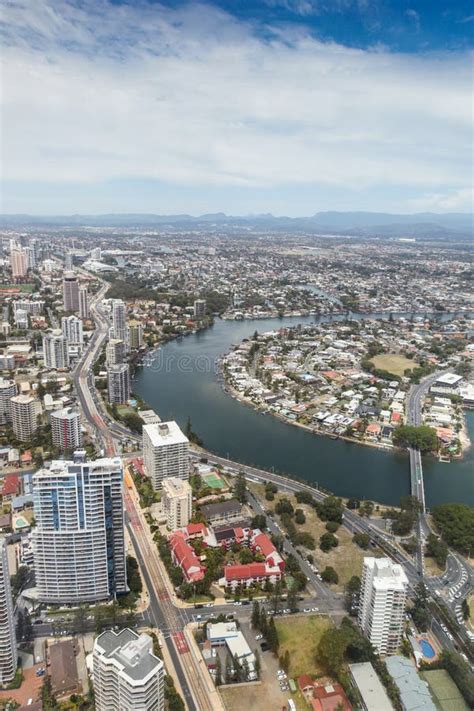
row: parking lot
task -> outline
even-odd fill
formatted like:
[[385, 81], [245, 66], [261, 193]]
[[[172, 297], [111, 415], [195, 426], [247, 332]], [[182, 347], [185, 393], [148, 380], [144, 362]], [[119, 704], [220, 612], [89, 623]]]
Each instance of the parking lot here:
[[[259, 684], [233, 686], [229, 688], [221, 687], [220, 691], [226, 705], [227, 711], [246, 711], [250, 708], [260, 711], [281, 711], [282, 707], [286, 706], [291, 694], [288, 690], [280, 688], [280, 684], [277, 674], [279, 667], [279, 662], [270, 651], [262, 652], [260, 648], [260, 640], [255, 639], [257, 633], [251, 629], [249, 622], [242, 622], [240, 628], [253, 651], [258, 649], [261, 663], [261, 683]], [[294, 698], [297, 711], [305, 711], [305, 706], [298, 703], [299, 702]]]

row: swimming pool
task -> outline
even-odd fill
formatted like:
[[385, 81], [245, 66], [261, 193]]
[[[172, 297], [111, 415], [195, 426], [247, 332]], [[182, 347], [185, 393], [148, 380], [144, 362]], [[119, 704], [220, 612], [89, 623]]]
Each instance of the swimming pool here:
[[419, 644], [424, 657], [430, 659], [432, 659], [435, 655], [436, 654], [434, 649], [432, 645], [427, 640], [423, 639], [421, 639], [420, 641], [419, 639]]

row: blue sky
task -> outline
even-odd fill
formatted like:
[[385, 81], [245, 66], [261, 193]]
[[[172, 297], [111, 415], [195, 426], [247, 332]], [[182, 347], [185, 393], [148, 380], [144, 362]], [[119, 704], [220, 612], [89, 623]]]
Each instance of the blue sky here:
[[2, 140], [3, 166], [2, 212], [46, 214], [120, 212], [193, 213], [223, 211], [233, 214], [264, 212], [293, 215], [311, 214], [320, 210], [465, 211], [472, 209], [472, 115], [471, 106], [473, 10], [471, 2], [436, 0], [222, 0], [210, 3], [91, 0], [10, 0], [3, 15], [3, 53]]

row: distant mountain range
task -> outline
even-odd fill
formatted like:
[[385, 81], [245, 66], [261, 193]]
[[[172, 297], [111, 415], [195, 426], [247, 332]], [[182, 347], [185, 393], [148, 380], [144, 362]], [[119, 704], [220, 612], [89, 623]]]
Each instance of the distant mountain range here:
[[133, 228], [142, 227], [153, 228], [222, 230], [226, 228], [233, 231], [246, 230], [324, 234], [376, 237], [411, 237], [440, 239], [448, 237], [459, 238], [473, 236], [473, 215], [469, 213], [432, 213], [398, 214], [367, 212], [320, 212], [308, 217], [276, 217], [271, 214], [261, 214], [242, 216], [229, 216], [223, 213], [205, 214], [197, 217], [189, 215], [123, 214], [53, 216], [37, 216], [18, 214], [0, 215], [0, 227], [110, 227]]

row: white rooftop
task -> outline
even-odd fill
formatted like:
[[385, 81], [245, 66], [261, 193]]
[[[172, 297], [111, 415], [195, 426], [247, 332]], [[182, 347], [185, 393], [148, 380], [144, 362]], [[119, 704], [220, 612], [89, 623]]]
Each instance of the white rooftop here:
[[143, 428], [143, 432], [146, 433], [154, 446], [160, 446], [176, 444], [187, 444], [189, 441], [175, 421], [169, 421], [160, 423], [146, 424]]
[[453, 385], [458, 384], [463, 378], [462, 376], [452, 373], [447, 373], [442, 375], [437, 379], [436, 384]]
[[364, 559], [364, 564], [368, 566], [374, 573], [373, 583], [376, 588], [381, 590], [386, 589], [397, 589], [401, 590], [406, 589], [408, 583], [408, 579], [402, 566], [393, 562], [388, 558], [378, 558], [368, 557]]

